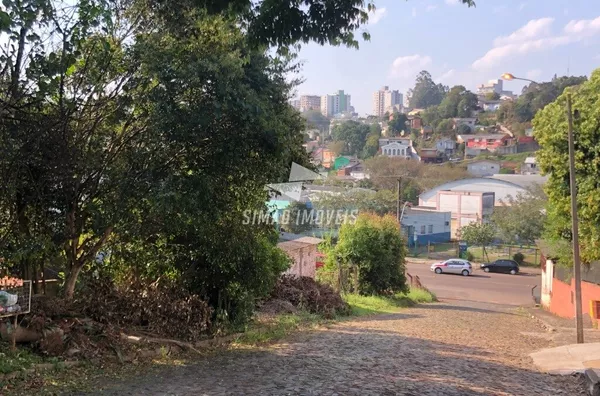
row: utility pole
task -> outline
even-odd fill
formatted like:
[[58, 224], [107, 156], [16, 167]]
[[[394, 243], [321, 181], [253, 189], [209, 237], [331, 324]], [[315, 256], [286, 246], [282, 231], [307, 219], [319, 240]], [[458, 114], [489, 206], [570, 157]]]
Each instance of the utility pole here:
[[401, 210], [402, 190], [402, 179], [398, 177], [397, 182], [397, 219], [401, 228]]
[[568, 142], [569, 154], [570, 176], [570, 193], [571, 197], [572, 229], [573, 258], [574, 266], [575, 290], [576, 325], [577, 337], [577, 343], [584, 343], [582, 304], [580, 256], [579, 246], [578, 225], [577, 200], [577, 191], [575, 171], [574, 133], [573, 128], [572, 99], [570, 93], [567, 93], [567, 100], [568, 122]]

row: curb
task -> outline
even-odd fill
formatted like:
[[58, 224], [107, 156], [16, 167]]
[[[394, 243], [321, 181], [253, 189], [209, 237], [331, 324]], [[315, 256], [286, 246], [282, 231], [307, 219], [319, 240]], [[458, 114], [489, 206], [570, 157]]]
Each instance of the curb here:
[[558, 330], [551, 325], [543, 319], [536, 315], [534, 310], [528, 307], [527, 311], [531, 317], [532, 318], [540, 324], [546, 331], [551, 332], [555, 332]]
[[593, 369], [586, 369], [584, 372], [588, 394], [592, 396], [600, 396], [600, 379], [596, 373]]

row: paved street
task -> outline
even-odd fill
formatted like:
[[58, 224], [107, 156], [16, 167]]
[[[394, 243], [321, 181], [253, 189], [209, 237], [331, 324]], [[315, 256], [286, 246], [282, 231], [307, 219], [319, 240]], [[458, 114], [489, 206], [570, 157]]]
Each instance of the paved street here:
[[339, 323], [331, 328], [299, 333], [285, 341], [258, 349], [229, 351], [185, 366], [161, 368], [145, 376], [122, 382], [112, 381], [94, 394], [113, 395], [408, 395], [462, 396], [467, 395], [573, 395], [585, 394], [579, 379], [541, 374], [534, 369], [528, 353], [550, 345], [535, 321], [513, 309], [499, 310], [497, 305], [462, 302], [453, 302], [418, 306], [393, 314], [361, 318]]
[[532, 304], [531, 288], [537, 284], [536, 290], [539, 294], [541, 278], [539, 274], [539, 269], [531, 268], [522, 268], [522, 273], [515, 275], [491, 273], [485, 273], [477, 268], [472, 276], [464, 277], [460, 275], [444, 274], [438, 275], [430, 271], [430, 265], [434, 260], [426, 261], [421, 260], [417, 261], [409, 261], [407, 268], [408, 273], [419, 276], [423, 284], [437, 295], [439, 299], [475, 301], [519, 306]]

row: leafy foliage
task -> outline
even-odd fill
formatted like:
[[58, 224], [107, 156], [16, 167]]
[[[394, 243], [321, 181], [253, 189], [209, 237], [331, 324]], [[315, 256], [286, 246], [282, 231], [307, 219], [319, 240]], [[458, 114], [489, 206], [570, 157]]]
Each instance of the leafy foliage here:
[[509, 196], [506, 202], [500, 207], [496, 207], [492, 216], [492, 220], [496, 227], [499, 235], [505, 243], [521, 243], [534, 244], [536, 240], [540, 238], [543, 231], [546, 218], [545, 212], [546, 196], [541, 186], [535, 185], [526, 193], [520, 193], [515, 197]]
[[366, 124], [350, 120], [337, 125], [333, 128], [332, 135], [334, 141], [344, 141], [345, 146], [341, 154], [350, 155], [357, 155], [361, 153], [365, 145], [367, 136], [370, 134], [370, 127]]
[[486, 246], [488, 246], [493, 242], [495, 235], [495, 230], [493, 224], [489, 223], [484, 223], [474, 222], [460, 228], [460, 239], [466, 242], [470, 245], [477, 246], [481, 246], [484, 254], [489, 261], [489, 257], [487, 255]]
[[408, 117], [405, 115], [407, 114], [395, 112], [391, 121], [388, 122], [389, 131], [391, 132], [391, 136], [398, 136], [403, 131], [409, 130], [407, 129]]
[[404, 271], [406, 248], [401, 236], [397, 220], [393, 216], [387, 215], [382, 217], [372, 214], [360, 214], [355, 224], [345, 224], [341, 227], [337, 245], [328, 252], [327, 264], [335, 269], [336, 263], [344, 267], [356, 267], [358, 271], [358, 292], [364, 295], [402, 292], [407, 290], [406, 280]]
[[[600, 178], [600, 156], [597, 143], [600, 139], [600, 70], [595, 70], [588, 81], [575, 88], [569, 88], [556, 100], [537, 113], [533, 123], [535, 136], [542, 148], [536, 157], [543, 172], [550, 176], [545, 188], [548, 198], [547, 210], [548, 216], [544, 235], [549, 241], [561, 246], [570, 245], [572, 239], [571, 224], [569, 168], [567, 131], [568, 127], [566, 108], [567, 95], [572, 95], [574, 114], [574, 128], [575, 163], [578, 193], [577, 197], [579, 220], [579, 231], [581, 255], [582, 261], [586, 263], [600, 259]], [[558, 260], [567, 266], [572, 262], [570, 249], [558, 249], [562, 253]]]
[[422, 108], [424, 109], [432, 106], [439, 105], [442, 101], [448, 88], [440, 84], [436, 84], [433, 80], [430, 73], [424, 70], [417, 75], [416, 80], [415, 87], [409, 91], [410, 100], [409, 98], [410, 107], [415, 108]]

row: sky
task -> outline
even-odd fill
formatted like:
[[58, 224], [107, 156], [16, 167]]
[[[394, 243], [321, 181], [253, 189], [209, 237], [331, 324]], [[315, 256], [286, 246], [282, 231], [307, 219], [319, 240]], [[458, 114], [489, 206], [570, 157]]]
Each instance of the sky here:
[[[376, 10], [371, 14], [369, 23], [365, 28], [371, 35], [371, 41], [360, 41], [360, 49], [311, 44], [303, 46], [298, 58], [304, 63], [300, 75], [305, 80], [296, 90], [297, 94], [329, 95], [340, 89], [351, 95], [352, 104], [360, 115], [372, 113], [372, 93], [386, 85], [405, 94], [413, 86], [416, 75], [422, 70], [428, 70], [436, 82], [451, 86], [462, 85], [474, 91], [479, 84], [495, 79], [505, 72], [537, 81], [548, 81], [555, 75], [587, 75], [600, 66], [600, 0], [475, 0], [477, 7], [471, 8], [452, 0], [375, 0]], [[504, 82], [504, 89], [520, 93], [523, 85], [520, 81]]]

